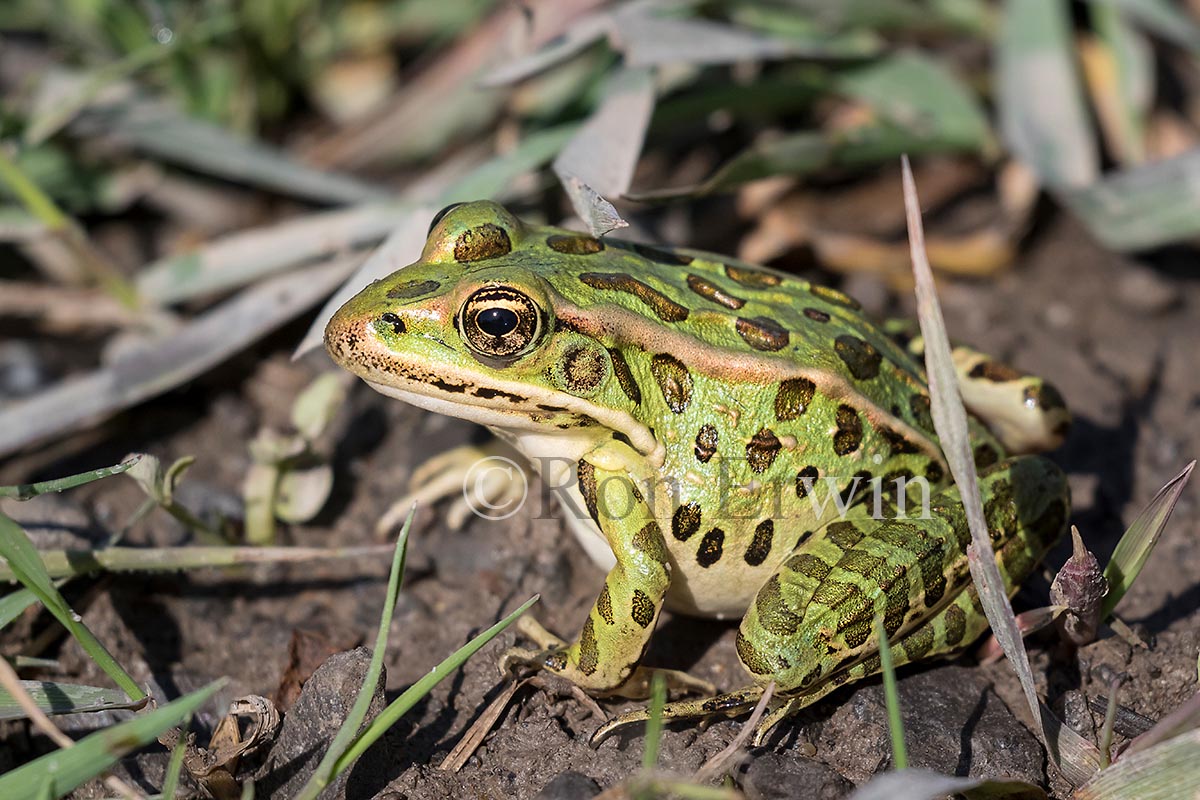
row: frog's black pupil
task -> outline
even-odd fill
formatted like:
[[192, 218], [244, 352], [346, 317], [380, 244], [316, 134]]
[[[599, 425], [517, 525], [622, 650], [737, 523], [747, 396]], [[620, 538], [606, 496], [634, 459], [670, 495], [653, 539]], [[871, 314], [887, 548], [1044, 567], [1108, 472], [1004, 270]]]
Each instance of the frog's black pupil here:
[[518, 316], [512, 309], [501, 307], [484, 309], [476, 316], [476, 323], [481, 331], [489, 335], [498, 337], [503, 336], [515, 329], [519, 321]]

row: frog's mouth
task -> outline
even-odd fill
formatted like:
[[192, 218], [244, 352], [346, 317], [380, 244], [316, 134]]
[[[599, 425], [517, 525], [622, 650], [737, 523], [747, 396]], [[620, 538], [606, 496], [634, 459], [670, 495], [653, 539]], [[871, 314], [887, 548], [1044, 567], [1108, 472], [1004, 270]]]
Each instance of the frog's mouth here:
[[537, 392], [535, 387], [515, 381], [507, 381], [472, 371], [459, 375], [436, 370], [414, 358], [407, 358], [381, 346], [367, 322], [339, 314], [327, 325], [325, 341], [328, 352], [339, 365], [358, 376], [380, 393], [426, 410], [475, 422], [497, 430], [595, 438], [611, 436], [611, 431], [620, 431], [639, 452], [652, 458], [663, 449], [649, 428], [626, 412], [605, 408], [587, 400], [560, 392]]

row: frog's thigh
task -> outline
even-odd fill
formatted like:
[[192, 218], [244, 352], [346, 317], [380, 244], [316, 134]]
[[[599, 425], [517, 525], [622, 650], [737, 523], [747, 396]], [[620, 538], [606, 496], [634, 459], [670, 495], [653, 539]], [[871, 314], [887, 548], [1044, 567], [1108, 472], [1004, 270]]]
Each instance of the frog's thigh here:
[[953, 351], [960, 391], [966, 406], [983, 420], [1008, 451], [1016, 453], [1029, 453], [1053, 449], [1062, 443], [1069, 429], [1071, 418], [1061, 395], [1053, 385], [1038, 377], [1026, 374], [969, 348], [958, 346]]
[[[967, 614], [974, 601], [961, 587], [969, 581], [965, 552], [971, 539], [957, 487], [949, 487], [930, 497], [928, 518], [920, 507], [910, 507], [907, 520], [872, 519], [869, 506], [858, 506], [799, 547], [761, 589], [742, 622], [736, 641], [740, 659], [759, 684], [774, 679], [782, 693], [800, 694], [810, 703], [837, 685], [879, 669], [871, 622], [873, 597], [899, 646], [898, 663], [949, 653], [964, 647], [987, 626], [979, 614]], [[980, 489], [992, 544], [1007, 591], [1011, 594], [1062, 532], [1067, 520], [1067, 483], [1058, 467], [1041, 456], [1024, 456], [1001, 461], [980, 475]], [[886, 590], [860, 571], [873, 553], [883, 553], [903, 547], [908, 556], [884, 558], [882, 576], [902, 568], [906, 573], [904, 580], [893, 580]], [[851, 642], [851, 630], [863, 629]], [[920, 610], [933, 612], [922, 621]]]
[[670, 567], [662, 534], [641, 494], [626, 473], [604, 470], [585, 459], [579, 462], [579, 487], [589, 511], [608, 541], [617, 559], [577, 639], [564, 650], [541, 654], [536, 660], [544, 668], [568, 679], [585, 690], [598, 694], [615, 693], [628, 682], [639, 684], [629, 688], [635, 696], [644, 693], [643, 680], [630, 681], [631, 677], [642, 674], [637, 665], [654, 629], [670, 579]]

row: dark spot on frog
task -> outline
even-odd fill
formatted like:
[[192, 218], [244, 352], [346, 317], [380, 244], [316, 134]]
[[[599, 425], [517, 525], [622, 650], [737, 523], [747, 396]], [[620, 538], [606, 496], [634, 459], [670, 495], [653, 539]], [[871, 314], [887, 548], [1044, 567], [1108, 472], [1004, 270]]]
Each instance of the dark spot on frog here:
[[546, 242], [549, 247], [559, 253], [571, 255], [589, 255], [604, 251], [604, 244], [598, 239], [583, 235], [570, 235], [556, 234], [548, 237]]
[[861, 306], [857, 301], [841, 292], [831, 288], [819, 285], [810, 285], [810, 292], [816, 296], [828, 302], [848, 308], [856, 311], [861, 310]]
[[690, 310], [675, 302], [659, 291], [626, 273], [584, 273], [579, 276], [579, 280], [589, 287], [602, 290], [623, 292], [632, 295], [645, 304], [662, 320], [668, 322], [679, 322], [687, 319]]
[[623, 392], [634, 403], [640, 405], [642, 398], [640, 388], [624, 356], [620, 350], [615, 348], [608, 348], [614, 374]]
[[647, 628], [654, 621], [655, 611], [654, 605], [647, 594], [639, 589], [635, 589], [631, 601], [631, 619], [642, 628]]
[[690, 273], [687, 277], [687, 285], [696, 294], [711, 302], [732, 310], [737, 310], [743, 307], [746, 301], [728, 293], [718, 286], [705, 278]]
[[474, 396], [488, 400], [501, 398], [506, 399], [513, 403], [524, 403], [528, 401], [528, 398], [501, 390], [484, 387], [477, 387], [472, 393]]
[[771, 551], [774, 529], [774, 520], [767, 519], [762, 521], [756, 526], [753, 538], [744, 555], [745, 562], [751, 566], [758, 566], [765, 562]]
[[714, 527], [704, 534], [696, 555], [697, 563], [702, 567], [707, 568], [718, 562], [721, 558], [725, 534], [722, 529]]
[[748, 267], [732, 264], [725, 264], [724, 268], [727, 276], [738, 283], [749, 288], [760, 289], [774, 287], [782, 284], [782, 279], [778, 276], [768, 272]]
[[470, 263], [506, 255], [512, 251], [512, 245], [508, 232], [494, 223], [485, 223], [460, 233], [455, 243], [454, 252], [454, 259], [461, 263]]
[[797, 472], [795, 483], [795, 489], [797, 497], [801, 499], [807, 496], [814, 486], [815, 482], [819, 476], [819, 471], [817, 467], [810, 465], [803, 468]]
[[440, 286], [439, 282], [432, 280], [411, 280], [398, 284], [387, 292], [386, 297], [390, 299], [410, 299], [426, 295], [438, 290]]
[[659, 353], [651, 358], [651, 372], [659, 386], [664, 400], [671, 411], [676, 414], [684, 413], [690, 402], [693, 382], [687, 367], [672, 355]]
[[406, 327], [404, 322], [400, 316], [391, 312], [386, 312], [380, 316], [380, 321], [391, 326], [394, 333], [400, 335], [406, 333]]
[[774, 405], [776, 419], [783, 421], [795, 419], [803, 415], [812, 401], [816, 390], [815, 382], [805, 378], [795, 378], [781, 381]]
[[893, 429], [883, 427], [879, 427], [878, 432], [888, 445], [890, 455], [907, 454], [919, 452], [920, 450], [916, 443], [910, 440], [902, 433]]
[[599, 649], [595, 636], [593, 618], [589, 615], [585, 622], [580, 634], [579, 643], [579, 654], [578, 667], [580, 671], [586, 675], [591, 675], [596, 671], [599, 661]]
[[861, 445], [862, 437], [862, 423], [857, 412], [851, 405], [842, 404], [837, 407], [836, 416], [837, 429], [833, 439], [833, 450], [839, 456], [844, 456], [856, 450]]
[[753, 674], [764, 675], [774, 672], [767, 660], [750, 642], [739, 629], [736, 636], [735, 645], [738, 656], [743, 665]]
[[773, 431], [767, 428], [762, 428], [754, 436], [746, 446], [746, 456], [752, 470], [756, 473], [763, 473], [772, 465], [782, 446], [780, 441]]
[[990, 443], [983, 443], [976, 447], [974, 451], [974, 462], [977, 469], [983, 469], [996, 463], [999, 459], [999, 455], [996, 449]]
[[685, 541], [697, 532], [701, 526], [702, 514], [701, 506], [693, 501], [682, 505], [676, 509], [672, 517], [672, 534], [678, 541]]
[[945, 630], [945, 640], [947, 644], [953, 647], [959, 644], [965, 634], [966, 620], [965, 613], [956, 605], [950, 605], [946, 610], [944, 614]]
[[561, 366], [567, 390], [573, 394], [580, 395], [589, 394], [595, 390], [607, 375], [607, 361], [603, 356], [604, 351], [598, 347], [587, 345], [570, 346], [562, 357]]
[[1011, 367], [1000, 362], [989, 360], [985, 360], [978, 363], [969, 371], [968, 376], [974, 379], [983, 379], [993, 382], [1006, 382], [1022, 378], [1023, 374]]
[[580, 493], [583, 498], [589, 514], [597, 526], [601, 528], [598, 514], [597, 495], [597, 482], [595, 474], [595, 467], [588, 461], [581, 459], [577, 465], [577, 480]]
[[789, 332], [772, 319], [763, 317], [738, 318], [735, 324], [736, 331], [749, 346], [756, 350], [768, 352], [780, 351], [788, 345], [790, 337]]
[[607, 582], [605, 582], [595, 604], [596, 610], [604, 621], [609, 625], [614, 624], [615, 620], [612, 605], [610, 591]]
[[646, 245], [636, 243], [631, 246], [640, 255], [650, 260], [661, 264], [675, 266], [682, 266], [691, 264], [693, 260], [691, 256]]
[[831, 318], [827, 312], [811, 307], [806, 307], [803, 311], [804, 315], [814, 321], [822, 323], [827, 323]]
[[869, 470], [862, 470], [852, 475], [841, 495], [843, 505], [848, 506], [866, 499], [873, 476]]
[[465, 384], [459, 384], [451, 383], [439, 378], [431, 378], [428, 382], [435, 387], [447, 393], [466, 393], [467, 387]]
[[926, 479], [934, 483], [940, 483], [944, 477], [944, 470], [939, 462], [931, 460], [926, 469], [925, 474]]
[[719, 438], [717, 429], [710, 424], [705, 424], [700, 429], [697, 435], [695, 443], [695, 455], [698, 461], [702, 463], [707, 463], [712, 457], [715, 454]]
[[1025, 388], [1023, 396], [1027, 406], [1032, 405], [1047, 411], [1065, 409], [1066, 405], [1061, 395], [1053, 385], [1046, 383], [1038, 383]]
[[878, 376], [882, 355], [868, 342], [860, 338], [847, 334], [836, 337], [834, 344], [834, 351], [846, 365], [853, 377], [859, 380], [869, 380]]

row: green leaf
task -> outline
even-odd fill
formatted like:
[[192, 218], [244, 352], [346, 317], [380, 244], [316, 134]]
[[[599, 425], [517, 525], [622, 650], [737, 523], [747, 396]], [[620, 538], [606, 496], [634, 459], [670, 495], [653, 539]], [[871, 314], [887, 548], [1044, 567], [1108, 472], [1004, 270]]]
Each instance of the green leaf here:
[[997, 96], [1002, 133], [1009, 148], [1033, 170], [1043, 184], [1053, 187], [1083, 187], [1095, 182], [1099, 172], [1099, 156], [1082, 95], [1074, 61], [1074, 46], [1067, 4], [1062, 0], [1007, 0], [996, 55], [998, 65]]
[[38, 601], [38, 596], [28, 589], [19, 589], [0, 598], [0, 629], [4, 628], [28, 608]]
[[649, 772], [657, 768], [663, 727], [663, 720], [662, 713], [666, 698], [666, 686], [664, 676], [660, 673], [655, 673], [652, 678], [650, 690], [650, 700], [646, 725], [643, 759], [643, 769]]
[[59, 492], [128, 471], [140, 462], [142, 455], [133, 453], [120, 463], [116, 465], [89, 471], [66, 477], [36, 483], [0, 486], [0, 497], [14, 498], [18, 500], [27, 500], [40, 495]]
[[179, 724], [206, 702], [226, 681], [221, 680], [158, 709], [89, 735], [72, 747], [50, 753], [0, 776], [0, 798], [37, 797], [49, 780], [53, 797], [63, 797], [85, 782], [109, 769], [123, 756], [143, 746], [153, 743], [162, 732]]
[[347, 383], [342, 372], [329, 371], [315, 379], [298, 395], [293, 404], [291, 412], [291, 422], [301, 436], [310, 441], [316, 439], [325, 429], [344, 401], [347, 389]]
[[[48, 714], [78, 713], [114, 709], [126, 709], [140, 707], [145, 700], [131, 701], [122, 691], [108, 688], [58, 682], [25, 680], [20, 682], [27, 693], [41, 710]], [[27, 715], [19, 703], [4, 689], [0, 687], [0, 719], [24, 719]]]
[[0, 512], [0, 556], [5, 560], [15, 576], [24, 586], [32, 591], [43, 604], [67, 629], [93, 661], [132, 699], [140, 700], [147, 696], [69, 606], [53, 583], [40, 558], [24, 530], [4, 514]]
[[938, 142], [944, 148], [983, 149], [990, 141], [989, 125], [976, 97], [944, 63], [916, 52], [910, 51], [887, 56], [869, 65], [843, 74], [836, 85], [840, 92], [866, 104], [887, 121], [915, 136]]
[[1164, 486], [1134, 520], [1123, 535], [1104, 571], [1104, 576], [1109, 584], [1109, 591], [1102, 605], [1102, 619], [1109, 616], [1137, 577], [1154, 547], [1195, 467], [1196, 462], [1192, 461], [1183, 470]]

